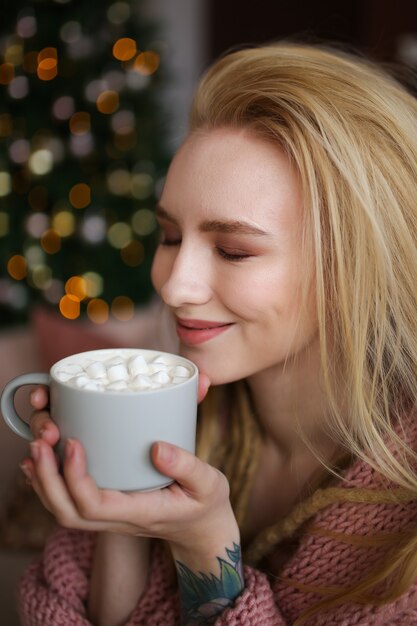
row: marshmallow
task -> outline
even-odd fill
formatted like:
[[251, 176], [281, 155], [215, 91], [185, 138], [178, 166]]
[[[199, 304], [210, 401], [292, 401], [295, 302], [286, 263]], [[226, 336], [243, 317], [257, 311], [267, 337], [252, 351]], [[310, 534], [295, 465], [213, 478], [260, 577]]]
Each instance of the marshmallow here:
[[122, 363], [119, 364], [111, 365], [107, 371], [108, 378], [110, 382], [113, 382], [122, 380], [126, 381], [130, 377], [126, 366]]
[[103, 363], [101, 362], [91, 362], [85, 369], [86, 372], [90, 378], [95, 379], [106, 378], [107, 376], [107, 371]]
[[166, 371], [160, 371], [152, 375], [152, 381], [162, 385], [166, 384], [172, 381], [170, 377]]
[[117, 391], [126, 390], [128, 387], [126, 381], [122, 380], [117, 380], [105, 386], [107, 387], [105, 388], [110, 391]]
[[191, 369], [182, 365], [175, 365], [175, 357], [163, 354], [157, 354], [148, 362], [142, 354], [136, 354], [132, 351], [123, 351], [121, 355], [115, 354], [106, 359], [98, 360], [93, 360], [87, 357], [78, 363], [64, 363], [56, 373], [57, 379], [81, 389], [96, 391], [144, 391], [184, 383], [191, 375]]
[[130, 375], [134, 377], [139, 374], [146, 373], [148, 372], [148, 365], [146, 361], [143, 356], [139, 355], [130, 359], [128, 363], [128, 368]]
[[153, 387], [153, 382], [150, 377], [142, 374], [138, 374], [132, 382], [132, 386], [134, 389], [141, 390], [149, 389]]
[[190, 375], [189, 369], [181, 365], [178, 365], [174, 367], [174, 372], [173, 372], [175, 377], [187, 377], [187, 379]]

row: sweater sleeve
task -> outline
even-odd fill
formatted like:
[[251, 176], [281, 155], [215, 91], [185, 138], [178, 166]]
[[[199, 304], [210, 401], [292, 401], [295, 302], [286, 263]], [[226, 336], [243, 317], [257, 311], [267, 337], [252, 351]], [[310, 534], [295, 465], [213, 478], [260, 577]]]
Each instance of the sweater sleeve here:
[[[41, 559], [27, 568], [19, 585], [18, 592], [19, 608], [22, 626], [92, 626], [88, 619], [86, 607], [93, 554], [96, 534], [59, 528], [49, 539]], [[171, 562], [163, 546], [159, 543], [155, 543], [152, 553], [152, 561], [146, 589], [125, 626], [180, 626], [180, 609], [177, 585]], [[274, 601], [274, 596], [266, 576], [260, 572], [245, 566], [245, 589], [230, 608], [225, 610], [216, 622], [216, 626], [244, 626], [286, 626]]]

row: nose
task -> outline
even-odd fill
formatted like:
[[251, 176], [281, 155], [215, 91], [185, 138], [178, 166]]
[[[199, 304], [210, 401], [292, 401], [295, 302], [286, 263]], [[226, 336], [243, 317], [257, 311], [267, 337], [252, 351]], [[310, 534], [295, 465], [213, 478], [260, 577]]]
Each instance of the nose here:
[[196, 305], [205, 304], [211, 299], [212, 291], [210, 284], [210, 270], [208, 261], [202, 251], [197, 249], [193, 246], [186, 247], [183, 242], [169, 270], [167, 277], [161, 289], [160, 293], [162, 298], [167, 305], [174, 308], [179, 308], [189, 304]]

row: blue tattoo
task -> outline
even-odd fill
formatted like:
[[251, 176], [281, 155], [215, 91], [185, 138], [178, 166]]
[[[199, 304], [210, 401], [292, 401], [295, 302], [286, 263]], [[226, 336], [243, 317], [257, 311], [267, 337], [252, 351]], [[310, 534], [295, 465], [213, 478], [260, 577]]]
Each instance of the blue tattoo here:
[[220, 568], [220, 576], [215, 576], [212, 572], [208, 575], [201, 572], [197, 574], [180, 562], [176, 561], [182, 609], [182, 617], [184, 626], [207, 626], [214, 623], [221, 612], [225, 610], [241, 592], [244, 586], [243, 577], [243, 571], [240, 546], [234, 542], [232, 550], [225, 548], [229, 561], [217, 557]]

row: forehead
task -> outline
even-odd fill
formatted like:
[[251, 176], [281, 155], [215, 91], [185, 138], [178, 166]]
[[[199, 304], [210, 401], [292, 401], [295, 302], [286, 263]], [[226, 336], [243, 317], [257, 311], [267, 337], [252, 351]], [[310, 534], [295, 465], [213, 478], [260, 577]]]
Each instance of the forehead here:
[[163, 206], [169, 210], [182, 212], [188, 208], [205, 213], [219, 212], [224, 217], [236, 217], [236, 213], [256, 221], [261, 216], [275, 221], [278, 216], [282, 219], [299, 214], [301, 210], [301, 193], [297, 173], [283, 150], [278, 146], [246, 129], [228, 129], [224, 128], [203, 132], [199, 131], [189, 136], [175, 156], [169, 170], [161, 199]]

